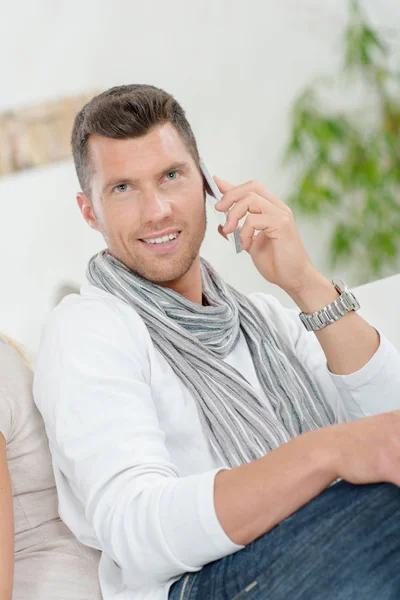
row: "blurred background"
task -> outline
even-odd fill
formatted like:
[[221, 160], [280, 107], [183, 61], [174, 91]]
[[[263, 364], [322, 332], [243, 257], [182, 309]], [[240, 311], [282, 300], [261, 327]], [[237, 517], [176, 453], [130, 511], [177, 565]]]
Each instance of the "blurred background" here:
[[[87, 260], [105, 245], [100, 235], [91, 230], [82, 219], [74, 199], [78, 186], [69, 152], [70, 121], [84, 100], [111, 86], [132, 83], [151, 83], [173, 94], [183, 106], [197, 138], [199, 150], [213, 173], [236, 184], [256, 178], [293, 208], [302, 237], [313, 262], [328, 277], [338, 276], [352, 286], [400, 272], [400, 3], [396, 0], [323, 0], [212, 0], [200, 2], [179, 0], [115, 0], [23, 1], [1, 2], [0, 51], [2, 80], [0, 99], [0, 241], [1, 261], [0, 330], [24, 343], [33, 353], [37, 347], [44, 318], [61, 297], [84, 283]], [[210, 212], [208, 230], [202, 253], [227, 280], [243, 292], [263, 291], [274, 294], [288, 307], [292, 303], [283, 291], [261, 279], [246, 253], [236, 256], [230, 245], [216, 233], [217, 222]]]

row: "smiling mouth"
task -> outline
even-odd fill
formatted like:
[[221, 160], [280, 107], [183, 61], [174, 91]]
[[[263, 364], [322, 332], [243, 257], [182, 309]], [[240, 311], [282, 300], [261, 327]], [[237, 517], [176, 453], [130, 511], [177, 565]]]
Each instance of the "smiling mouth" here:
[[141, 239], [140, 241], [146, 244], [153, 245], [159, 245], [168, 244], [177, 239], [181, 232], [177, 232], [156, 238]]

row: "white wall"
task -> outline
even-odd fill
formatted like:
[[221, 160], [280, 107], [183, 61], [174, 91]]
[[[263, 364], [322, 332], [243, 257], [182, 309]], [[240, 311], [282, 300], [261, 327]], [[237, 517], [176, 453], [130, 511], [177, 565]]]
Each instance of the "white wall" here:
[[[288, 134], [288, 111], [294, 97], [302, 87], [315, 77], [335, 70], [338, 64], [339, 36], [346, 19], [346, 0], [210, 0], [206, 2], [183, 0], [87, 0], [60, 2], [49, 0], [1, 2], [0, 40], [1, 76], [0, 110], [125, 83], [139, 82], [157, 85], [174, 94], [186, 110], [198, 140], [200, 151], [217, 174], [236, 183], [252, 178], [259, 179], [283, 200], [292, 187], [291, 176], [280, 165], [282, 149]], [[37, 346], [41, 325], [50, 308], [57, 284], [67, 281], [82, 283], [88, 258], [103, 246], [101, 238], [87, 227], [81, 219], [74, 200], [77, 185], [72, 165], [68, 162], [54, 166], [0, 179], [0, 240], [1, 266], [0, 329], [17, 338], [33, 349]], [[269, 290], [289, 305], [287, 295], [261, 279], [247, 255], [236, 257], [214, 231], [209, 231], [203, 251], [228, 281], [243, 291]], [[330, 225], [323, 228], [299, 220], [299, 226], [313, 261], [328, 276], [333, 275], [326, 267], [326, 240]], [[373, 22], [391, 28], [400, 22], [400, 3], [396, 0], [363, 0]]]

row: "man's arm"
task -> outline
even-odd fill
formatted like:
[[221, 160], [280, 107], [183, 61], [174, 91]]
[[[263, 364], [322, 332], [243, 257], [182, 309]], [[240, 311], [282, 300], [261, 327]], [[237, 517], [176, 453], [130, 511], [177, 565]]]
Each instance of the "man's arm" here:
[[235, 543], [245, 545], [255, 540], [321, 493], [328, 485], [339, 477], [355, 484], [390, 482], [400, 486], [400, 472], [398, 468], [400, 461], [400, 410], [363, 419], [350, 423], [336, 425], [299, 436], [264, 457], [246, 465], [220, 472], [216, 475], [214, 488], [216, 513], [222, 526], [227, 534]]
[[[147, 355], [152, 351], [148, 330], [139, 316], [126, 305], [105, 301], [101, 298], [83, 298], [71, 296], [58, 306], [43, 331], [41, 346], [36, 361], [34, 391], [35, 401], [44, 419], [53, 459], [59, 496], [60, 516], [79, 539], [87, 539], [126, 572], [124, 576], [135, 588], [161, 584], [178, 575], [199, 569], [205, 564], [240, 549], [224, 532], [215, 514], [214, 497], [214, 479], [219, 467], [182, 477], [167, 448], [165, 431], [160, 423], [160, 407], [154, 397], [150, 383], [152, 366]], [[179, 401], [173, 407], [185, 418], [186, 412]], [[174, 390], [165, 386], [165, 393], [173, 404]]]
[[[307, 253], [296, 225], [293, 213], [289, 207], [283, 203], [259, 182], [254, 180], [235, 186], [215, 176], [214, 178], [224, 197], [216, 204], [217, 211], [228, 212], [227, 221], [221, 233], [226, 235], [232, 232], [238, 227], [240, 220], [245, 219], [240, 228], [241, 247], [249, 253], [255, 266], [266, 281], [277, 285], [289, 294], [303, 312], [311, 313], [321, 309], [340, 296], [332, 284], [316, 269]], [[351, 313], [316, 334], [325, 354], [332, 373], [343, 375], [353, 373], [362, 368], [372, 358], [379, 346], [379, 334], [359, 316]]]
[[165, 445], [165, 433], [159, 423], [159, 412], [152, 396], [147, 355], [150, 346], [144, 341], [149, 335], [141, 319], [130, 312], [125, 322], [121, 316], [124, 309], [115, 310], [112, 303], [71, 297], [55, 311], [53, 319], [43, 331], [42, 342], [36, 364], [35, 399], [44, 418], [52, 452], [57, 478], [61, 516], [76, 536], [92, 536], [94, 544], [126, 571], [137, 587], [163, 582], [182, 573], [199, 569], [205, 564], [241, 549], [243, 544], [254, 539], [323, 490], [337, 475], [337, 464], [329, 462], [333, 448], [347, 445], [335, 433], [335, 443], [326, 440], [320, 431], [302, 436], [253, 463], [222, 472], [220, 468], [181, 477]]
[[[355, 312], [351, 311], [339, 320], [317, 332], [315, 334], [326, 356], [329, 369], [333, 374], [344, 375], [354, 373], [364, 367], [374, 355], [379, 347], [380, 339], [377, 331]], [[321, 309], [338, 298], [339, 294], [331, 282], [324, 277], [316, 270], [309, 278], [306, 286], [300, 289], [287, 292], [303, 313], [312, 313]]]

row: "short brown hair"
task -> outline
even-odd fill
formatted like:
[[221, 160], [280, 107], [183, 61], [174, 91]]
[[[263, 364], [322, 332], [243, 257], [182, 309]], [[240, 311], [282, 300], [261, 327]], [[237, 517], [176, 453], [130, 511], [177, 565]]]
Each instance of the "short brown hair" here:
[[125, 139], [139, 137], [145, 135], [155, 126], [170, 122], [176, 127], [193, 158], [198, 162], [199, 155], [195, 138], [184, 111], [174, 97], [163, 90], [150, 85], [140, 84], [133, 84], [111, 88], [95, 97], [80, 110], [75, 119], [72, 134], [72, 150], [78, 179], [84, 193], [90, 196], [92, 171], [88, 149], [88, 142], [91, 135], [95, 134], [116, 139]]

